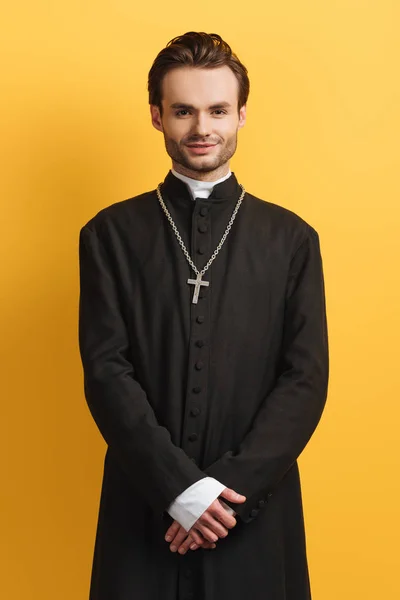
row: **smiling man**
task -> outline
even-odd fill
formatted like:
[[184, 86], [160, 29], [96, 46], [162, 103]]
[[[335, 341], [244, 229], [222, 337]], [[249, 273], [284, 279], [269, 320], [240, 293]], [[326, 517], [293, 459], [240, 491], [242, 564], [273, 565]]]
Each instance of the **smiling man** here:
[[79, 340], [87, 404], [107, 445], [90, 591], [90, 600], [242, 600], [246, 595], [253, 600], [310, 600], [310, 591], [298, 459], [317, 426], [326, 402], [328, 383], [328, 339], [322, 261], [317, 231], [297, 214], [246, 191], [228, 165], [236, 149], [238, 130], [245, 125], [249, 83], [247, 70], [225, 41], [215, 33], [189, 32], [170, 41], [157, 56], [149, 72], [148, 85], [152, 125], [161, 132], [173, 166], [156, 189], [105, 207], [90, 219], [80, 230], [80, 293]]
[[[226, 65], [215, 68], [196, 68], [188, 66], [173, 69], [166, 74], [162, 85], [165, 110], [156, 105], [151, 105], [152, 120], [155, 127], [164, 133], [166, 149], [172, 160], [173, 167], [176, 171], [197, 181], [214, 182], [229, 172], [229, 161], [235, 152], [237, 145], [237, 130], [245, 125], [246, 105], [238, 107], [238, 80], [230, 68]], [[182, 98], [191, 99], [193, 103], [182, 102]]]

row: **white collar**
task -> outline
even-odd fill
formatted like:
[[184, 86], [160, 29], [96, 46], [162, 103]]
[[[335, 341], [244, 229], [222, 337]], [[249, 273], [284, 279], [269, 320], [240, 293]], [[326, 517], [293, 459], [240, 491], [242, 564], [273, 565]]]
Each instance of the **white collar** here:
[[215, 185], [227, 179], [231, 176], [231, 172], [230, 168], [228, 174], [217, 180], [209, 182], [201, 181], [188, 177], [177, 172], [171, 167], [171, 172], [178, 178], [186, 183], [192, 196], [193, 201], [196, 197], [207, 198], [210, 196]]

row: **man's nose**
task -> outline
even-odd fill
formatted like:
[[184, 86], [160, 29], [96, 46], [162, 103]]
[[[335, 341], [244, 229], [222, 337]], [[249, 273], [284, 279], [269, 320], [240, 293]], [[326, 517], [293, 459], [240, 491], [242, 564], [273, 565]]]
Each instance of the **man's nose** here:
[[199, 113], [197, 116], [194, 127], [194, 133], [199, 137], [204, 137], [209, 135], [212, 131], [212, 126], [210, 117], [208, 115]]

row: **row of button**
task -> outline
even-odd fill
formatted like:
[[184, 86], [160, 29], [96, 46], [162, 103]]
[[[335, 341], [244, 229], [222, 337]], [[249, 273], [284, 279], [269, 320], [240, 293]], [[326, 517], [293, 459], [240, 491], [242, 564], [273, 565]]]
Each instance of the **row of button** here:
[[[198, 231], [201, 233], [206, 233], [208, 230], [208, 225], [205, 223], [199, 223], [198, 226]], [[207, 247], [205, 244], [201, 244], [197, 249], [197, 253], [202, 255], [206, 253]], [[199, 213], [202, 217], [207, 215], [209, 210], [208, 207], [201, 207]]]
[[[197, 229], [200, 233], [205, 234], [209, 231], [209, 225], [202, 220], [197, 221]], [[202, 371], [206, 366], [204, 360], [198, 359], [194, 362], [193, 366], [196, 371]], [[190, 416], [197, 417], [201, 414], [201, 409], [197, 406], [193, 406], [190, 410]], [[207, 252], [207, 243], [200, 243], [197, 249], [197, 253], [202, 255]], [[199, 439], [199, 435], [197, 433], [193, 432], [187, 436], [188, 442], [195, 442]], [[199, 395], [203, 390], [203, 386], [196, 385], [192, 387], [192, 393]], [[209, 213], [209, 207], [202, 206], [199, 211], [199, 213], [203, 218]], [[197, 339], [194, 343], [197, 348], [203, 348], [207, 343], [202, 339]], [[207, 293], [207, 288], [201, 287], [199, 294], [199, 299], [206, 297]], [[205, 316], [200, 314], [196, 318], [196, 323], [201, 324], [205, 323]], [[191, 461], [196, 462], [196, 458], [192, 457]]]

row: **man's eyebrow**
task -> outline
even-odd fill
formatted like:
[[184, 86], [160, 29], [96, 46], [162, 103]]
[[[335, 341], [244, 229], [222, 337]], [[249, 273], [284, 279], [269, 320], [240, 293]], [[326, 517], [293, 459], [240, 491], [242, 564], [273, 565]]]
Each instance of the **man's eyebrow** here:
[[[182, 109], [195, 109], [194, 105], [182, 103], [174, 103], [170, 105], [170, 108], [177, 109], [177, 108]], [[230, 108], [231, 104], [226, 101], [222, 101], [224, 102], [219, 102], [210, 106], [209, 105], [209, 109]]]

